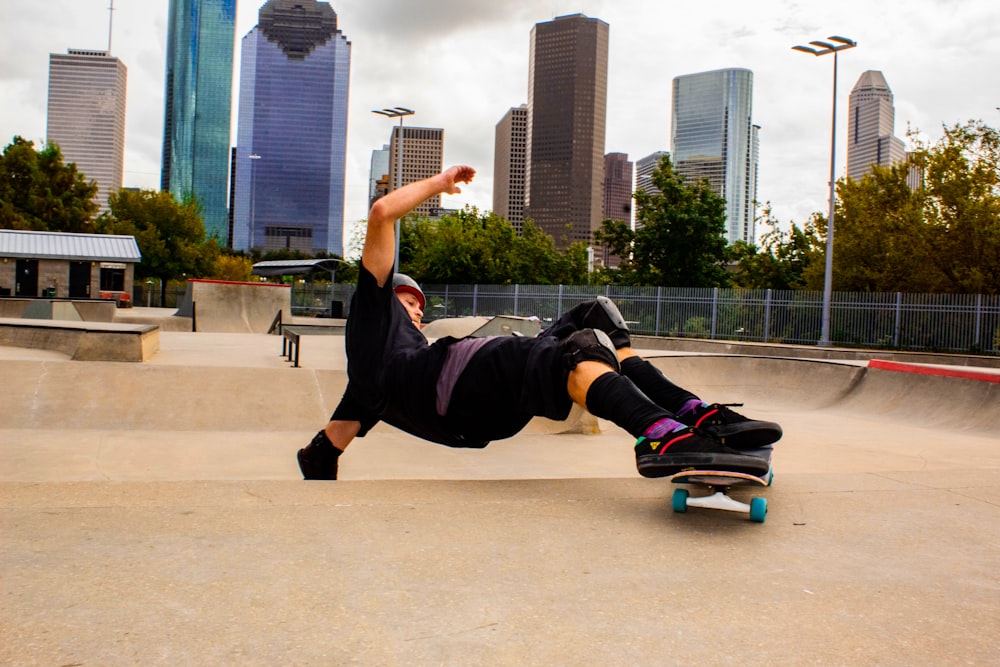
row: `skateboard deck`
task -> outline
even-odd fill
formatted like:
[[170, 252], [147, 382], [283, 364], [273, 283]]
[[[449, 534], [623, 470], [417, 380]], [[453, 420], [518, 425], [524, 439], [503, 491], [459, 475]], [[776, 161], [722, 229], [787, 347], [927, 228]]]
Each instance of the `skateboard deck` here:
[[[676, 473], [668, 478], [672, 483], [705, 487], [710, 491], [708, 495], [691, 496], [689, 489], [675, 489], [672, 499], [672, 505], [675, 512], [684, 513], [690, 507], [717, 509], [746, 513], [753, 522], [764, 523], [767, 512], [767, 500], [763, 497], [754, 497], [749, 504], [729, 497], [729, 489], [734, 486], [743, 485], [770, 486], [773, 479], [773, 468], [769, 468], [768, 472], [762, 476], [736, 472], [705, 469], [690, 469]], [[745, 453], [766, 459], [770, 465], [772, 451], [771, 445], [757, 450], [749, 450]]]

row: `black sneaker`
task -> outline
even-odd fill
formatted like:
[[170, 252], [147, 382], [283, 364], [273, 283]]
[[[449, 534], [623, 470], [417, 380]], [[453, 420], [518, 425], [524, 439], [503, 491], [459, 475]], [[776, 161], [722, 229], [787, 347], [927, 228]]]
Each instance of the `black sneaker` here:
[[[782, 428], [778, 423], [750, 419], [732, 410], [726, 404], [713, 404], [706, 407], [700, 407], [676, 418], [681, 422], [701, 430], [717, 439], [724, 445], [738, 449], [757, 449], [775, 442], [782, 437]], [[743, 404], [728, 404], [736, 407]]]
[[338, 471], [338, 460], [342, 451], [333, 446], [323, 430], [320, 430], [312, 440], [305, 448], [298, 450], [297, 457], [300, 469], [305, 480], [336, 480]]
[[765, 476], [771, 468], [768, 460], [743, 453], [727, 447], [714, 438], [694, 428], [688, 428], [668, 434], [663, 438], [652, 440], [643, 436], [637, 440], [635, 447], [638, 472], [645, 477], [655, 478], [669, 476], [687, 469], [696, 469], [743, 473], [759, 476]]

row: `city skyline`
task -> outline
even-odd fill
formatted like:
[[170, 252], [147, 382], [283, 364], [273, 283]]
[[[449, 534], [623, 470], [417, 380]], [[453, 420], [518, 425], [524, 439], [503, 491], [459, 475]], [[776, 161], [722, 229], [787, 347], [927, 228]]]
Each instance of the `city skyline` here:
[[[502, 6], [473, 0], [460, 6], [432, 1], [415, 6], [397, 2], [351, 0], [331, 3], [344, 25], [349, 25], [353, 52], [349, 121], [346, 220], [350, 223], [366, 216], [371, 151], [386, 143], [386, 121], [370, 114], [372, 109], [402, 105], [417, 111], [407, 124], [446, 128], [449, 137], [444, 164], [469, 163], [479, 171], [475, 181], [443, 204], [451, 209], [467, 203], [492, 209], [494, 127], [505, 110], [526, 100], [528, 35], [533, 24], [580, 11], [610, 24], [608, 119], [605, 152], [625, 152], [634, 160], [669, 147], [670, 81], [682, 73], [743, 66], [755, 74], [754, 120], [762, 125], [759, 199], [772, 202], [777, 219], [802, 224], [812, 212], [826, 212], [832, 61], [794, 53], [790, 47], [833, 34], [845, 34], [860, 44], [840, 58], [838, 101], [838, 177], [846, 172], [847, 92], [863, 71], [880, 69], [893, 84], [898, 136], [911, 124], [930, 142], [941, 138], [941, 124], [953, 125], [975, 118], [1000, 126], [999, 73], [987, 65], [1000, 59], [1000, 41], [988, 28], [1000, 21], [1000, 9], [984, 1], [944, 5], [934, 1], [871, 3], [849, 0], [833, 8], [776, 2], [756, 8], [750, 17], [740, 2], [724, 1], [678, 13], [649, 0], [625, 3], [515, 2]], [[0, 121], [5, 146], [16, 134], [37, 142], [44, 139], [47, 55], [71, 48], [106, 48], [108, 16], [104, 0], [53, 0], [21, 6], [0, 24], [0, 54], [6, 66], [0, 76], [0, 92], [8, 102]], [[166, 0], [120, 0], [115, 3], [113, 54], [129, 64], [128, 114], [124, 185], [157, 189], [162, 138]], [[260, 3], [239, 2], [236, 31], [242, 36], [255, 24]]]

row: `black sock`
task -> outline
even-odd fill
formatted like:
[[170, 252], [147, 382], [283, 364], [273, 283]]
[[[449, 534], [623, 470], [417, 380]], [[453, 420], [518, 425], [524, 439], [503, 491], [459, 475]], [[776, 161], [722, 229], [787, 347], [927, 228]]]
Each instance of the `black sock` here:
[[628, 378], [651, 400], [659, 406], [675, 415], [679, 414], [689, 400], [701, 400], [696, 396], [671, 382], [661, 371], [646, 360], [639, 357], [630, 357], [621, 362], [621, 373]]
[[635, 386], [628, 378], [613, 372], [609, 372], [595, 379], [589, 389], [586, 397], [587, 409], [592, 415], [612, 421], [638, 439], [653, 424], [672, 415], [654, 403]]

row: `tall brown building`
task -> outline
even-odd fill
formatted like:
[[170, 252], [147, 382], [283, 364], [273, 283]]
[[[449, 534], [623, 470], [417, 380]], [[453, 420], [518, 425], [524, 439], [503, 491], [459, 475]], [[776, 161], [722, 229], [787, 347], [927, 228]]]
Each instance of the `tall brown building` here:
[[581, 14], [573, 14], [535, 25], [531, 32], [529, 59], [527, 184], [525, 217], [533, 219], [536, 225], [554, 237], [559, 248], [579, 240], [590, 243], [593, 231], [599, 228], [603, 211], [602, 189], [606, 118], [609, 27], [607, 23]]
[[493, 201], [493, 212], [508, 220], [518, 233], [523, 230], [525, 190], [527, 120], [527, 105], [510, 108], [496, 126], [495, 135]]

